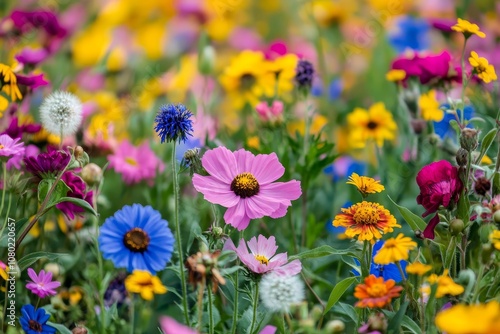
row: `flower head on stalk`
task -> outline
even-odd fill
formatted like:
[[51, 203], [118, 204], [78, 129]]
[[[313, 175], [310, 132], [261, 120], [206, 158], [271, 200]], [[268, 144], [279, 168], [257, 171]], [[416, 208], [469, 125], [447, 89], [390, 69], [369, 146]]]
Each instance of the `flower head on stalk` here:
[[62, 135], [63, 137], [74, 134], [80, 126], [83, 118], [81, 101], [76, 96], [71, 93], [62, 91], [57, 91], [47, 96], [40, 107], [40, 116], [43, 127], [51, 133], [58, 136]]
[[51, 326], [47, 325], [47, 321], [49, 320], [50, 316], [43, 308], [35, 309], [35, 307], [30, 304], [22, 305], [21, 312], [22, 317], [18, 318], [22, 328], [27, 334], [37, 334], [41, 333], [46, 334], [56, 333], [56, 328]]
[[363, 284], [359, 284], [355, 289], [354, 296], [361, 300], [356, 303], [356, 307], [365, 308], [382, 308], [389, 304], [392, 300], [392, 298], [398, 298], [403, 288], [401, 286], [397, 286], [394, 280], [390, 279], [386, 281], [381, 277], [375, 277], [375, 275], [371, 275], [366, 277]]
[[345, 183], [355, 185], [360, 193], [365, 197], [369, 194], [377, 193], [383, 191], [385, 188], [380, 182], [379, 180], [376, 180], [370, 177], [360, 176], [356, 173], [352, 173], [352, 175], [348, 177], [348, 182]]
[[38, 275], [32, 268], [28, 268], [28, 274], [32, 281], [28, 281], [28, 284], [26, 284], [26, 288], [39, 297], [44, 298], [50, 296], [56, 295], [58, 293], [54, 290], [62, 284], [57, 281], [52, 281], [52, 272], [46, 272], [42, 269]]
[[492, 81], [497, 80], [497, 76], [493, 65], [489, 64], [488, 60], [484, 57], [480, 57], [475, 51], [472, 51], [469, 58], [469, 62], [473, 67], [474, 71], [481, 80], [485, 83], [489, 83]]
[[260, 298], [265, 308], [272, 312], [288, 312], [291, 306], [300, 302], [305, 298], [304, 285], [299, 275], [288, 276], [281, 276], [273, 272], [264, 275], [259, 284]]
[[405, 237], [401, 232], [396, 238], [391, 238], [387, 240], [374, 258], [374, 262], [378, 264], [386, 265], [390, 263], [394, 263], [398, 262], [402, 260], [407, 260], [409, 255], [409, 251], [417, 247], [417, 243], [413, 241], [409, 237]]
[[14, 157], [20, 157], [24, 155], [25, 151], [24, 143], [20, 141], [20, 138], [12, 139], [8, 134], [2, 134], [0, 137], [0, 157], [4, 157], [8, 159]]
[[463, 33], [466, 39], [473, 35], [476, 35], [481, 38], [485, 38], [486, 34], [480, 30], [479, 26], [466, 20], [459, 18], [458, 17], [457, 22], [454, 26], [451, 27], [452, 30]]
[[295, 80], [299, 88], [300, 89], [304, 89], [308, 90], [311, 88], [313, 79], [314, 77], [314, 69], [313, 64], [306, 60], [299, 60], [297, 63]]
[[24, 162], [26, 167], [26, 170], [32, 174], [40, 180], [46, 178], [53, 178], [67, 166], [71, 159], [71, 155], [66, 152], [52, 149], [49, 149], [49, 151], [45, 153], [41, 153], [34, 157], [33, 156], [24, 158]]
[[433, 267], [430, 265], [424, 264], [420, 262], [416, 262], [409, 264], [406, 268], [406, 272], [409, 274], [417, 275], [419, 276], [423, 276], [430, 271]]
[[155, 119], [156, 124], [155, 129], [160, 138], [162, 143], [171, 141], [176, 142], [186, 142], [188, 136], [192, 136], [193, 128], [193, 121], [191, 120], [192, 114], [184, 105], [180, 103], [176, 105], [172, 104], [162, 105]]
[[168, 291], [161, 281], [158, 277], [153, 275], [149, 271], [134, 270], [132, 274], [128, 276], [125, 280], [125, 287], [129, 293], [133, 293], [140, 294], [141, 298], [148, 301], [152, 300], [155, 294], [164, 294]]

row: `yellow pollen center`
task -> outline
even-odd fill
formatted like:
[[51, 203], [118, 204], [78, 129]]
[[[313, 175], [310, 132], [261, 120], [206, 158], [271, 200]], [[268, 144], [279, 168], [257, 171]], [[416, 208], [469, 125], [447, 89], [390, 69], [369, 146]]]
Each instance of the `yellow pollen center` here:
[[136, 227], [128, 231], [125, 235], [123, 239], [124, 244], [127, 248], [133, 252], [144, 252], [148, 247], [150, 242], [150, 238], [146, 232], [140, 228]]
[[385, 284], [374, 284], [367, 288], [367, 290], [368, 294], [372, 297], [381, 297], [386, 295], [387, 293], [387, 288]]
[[126, 157], [128, 158], [125, 158], [125, 162], [129, 164], [129, 165], [136, 166], [138, 165], [137, 161], [134, 159], [130, 157]]
[[1, 144], [0, 145], [0, 149], [3, 149], [5, 146]]
[[377, 209], [371, 206], [364, 206], [359, 208], [358, 208], [356, 212], [353, 216], [354, 221], [358, 224], [368, 225], [369, 224], [377, 224], [379, 221], [380, 217]]
[[260, 186], [256, 178], [250, 173], [245, 172], [236, 176], [233, 180], [231, 184], [230, 188], [234, 193], [242, 198], [250, 197], [256, 195], [260, 191]]
[[261, 263], [262, 264], [268, 265], [269, 261], [270, 260], [266, 257], [262, 255], [257, 254], [256, 256], [255, 254], [255, 259]]
[[397, 241], [393, 239], [391, 239], [387, 240], [384, 244], [384, 248], [393, 248], [397, 247]]

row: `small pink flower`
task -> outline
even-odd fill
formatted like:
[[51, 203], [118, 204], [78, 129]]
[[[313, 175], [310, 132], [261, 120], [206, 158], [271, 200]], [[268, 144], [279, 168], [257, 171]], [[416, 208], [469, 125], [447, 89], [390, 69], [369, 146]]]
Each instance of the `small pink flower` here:
[[0, 156], [10, 158], [16, 157], [20, 157], [24, 155], [25, 151], [24, 143], [20, 141], [20, 138], [12, 139], [8, 134], [0, 135]]
[[275, 153], [254, 155], [250, 152], [243, 149], [233, 152], [224, 147], [218, 147], [205, 153], [202, 159], [202, 166], [211, 176], [202, 176], [196, 173], [193, 177], [193, 184], [196, 190], [204, 194], [204, 198], [211, 203], [218, 204], [228, 208], [224, 216], [226, 223], [231, 225], [241, 231], [247, 227], [251, 219], [257, 219], [266, 216], [273, 218], [279, 218], [285, 216], [292, 200], [298, 199], [301, 194], [300, 182], [295, 180], [284, 182], [273, 182], [283, 176], [285, 169], [278, 159]]
[[38, 276], [32, 268], [28, 268], [28, 274], [32, 281], [27, 281], [29, 282], [26, 286], [26, 288], [39, 297], [44, 298], [48, 296], [52, 296], [58, 293], [54, 290], [62, 284], [58, 281], [52, 281], [52, 273], [41, 270]]
[[162, 330], [164, 334], [197, 334], [197, 331], [177, 322], [177, 321], [172, 318], [165, 316], [160, 318], [160, 325]]
[[[227, 240], [224, 246], [224, 250], [232, 250], [236, 252], [240, 260], [253, 272], [259, 274], [267, 273], [272, 271], [279, 276], [292, 276], [298, 274], [302, 268], [300, 260], [294, 260], [288, 263], [287, 253], [282, 253], [276, 254], [278, 247], [276, 244], [275, 237], [271, 236], [268, 240], [263, 235], [259, 235], [257, 240], [255, 236], [246, 243], [242, 238], [237, 249], [231, 239]], [[247, 244], [251, 252], [250, 254], [247, 248]]]
[[280, 120], [283, 113], [283, 111], [284, 107], [283, 102], [274, 100], [271, 106], [269, 106], [267, 102], [263, 101], [257, 104], [255, 108], [260, 117], [263, 121], [275, 121]]

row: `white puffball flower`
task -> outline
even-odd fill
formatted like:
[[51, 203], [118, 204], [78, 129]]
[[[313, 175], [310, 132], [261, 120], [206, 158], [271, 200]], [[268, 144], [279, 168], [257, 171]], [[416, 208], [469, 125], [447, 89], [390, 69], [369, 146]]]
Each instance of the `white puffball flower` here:
[[76, 96], [68, 92], [60, 91], [55, 91], [45, 98], [40, 107], [40, 116], [43, 127], [52, 134], [65, 137], [73, 134], [77, 131], [82, 121], [82, 103]]
[[304, 284], [298, 275], [292, 276], [280, 276], [271, 272], [271, 273], [264, 275], [261, 280], [259, 287], [261, 300], [264, 306], [271, 312], [289, 312], [290, 306], [301, 302], [305, 297]]

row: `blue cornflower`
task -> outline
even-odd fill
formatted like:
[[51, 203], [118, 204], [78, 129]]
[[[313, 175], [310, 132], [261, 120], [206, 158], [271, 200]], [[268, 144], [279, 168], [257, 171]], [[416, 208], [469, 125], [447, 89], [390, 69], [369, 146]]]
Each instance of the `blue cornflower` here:
[[400, 53], [404, 52], [407, 49], [411, 49], [417, 51], [421, 51], [426, 50], [429, 46], [429, 36], [428, 36], [430, 28], [429, 23], [425, 20], [409, 16], [405, 16], [398, 21], [397, 26], [397, 31], [393, 33], [389, 36], [389, 40], [392, 46]]
[[100, 230], [100, 235], [98, 239], [100, 248], [104, 258], [112, 261], [117, 268], [126, 268], [130, 273], [134, 270], [143, 270], [148, 271], [154, 274], [158, 271], [164, 269], [166, 265], [170, 260], [174, 247], [174, 238], [166, 220], [162, 219], [161, 214], [150, 206], [145, 207], [139, 204], [134, 204], [131, 206], [125, 206], [111, 217], [107, 218]]
[[[456, 118], [453, 114], [445, 113], [444, 118], [439, 122], [434, 122], [434, 130], [437, 135], [443, 140], [448, 137], [454, 140], [456, 140], [457, 137], [455, 129], [450, 125], [450, 120], [456, 120]], [[464, 112], [464, 119], [467, 120], [472, 119], [474, 111], [473, 107], [469, 105], [465, 107]], [[443, 104], [439, 107], [445, 110], [450, 109], [450, 104]], [[461, 110], [457, 110], [457, 114], [460, 119]], [[470, 124], [466, 127], [472, 127], [472, 124]]]
[[309, 88], [312, 86], [314, 75], [314, 69], [313, 64], [306, 60], [299, 60], [297, 64], [295, 80], [299, 88]]
[[[373, 246], [372, 255], [372, 259], [370, 267], [370, 273], [378, 277], [383, 277], [385, 281], [389, 279], [393, 279], [397, 283], [402, 281], [401, 273], [396, 265], [392, 263], [387, 265], [382, 265], [374, 263], [373, 259], [383, 245], [385, 241], [379, 239]], [[404, 273], [406, 278], [407, 276], [406, 271], [407, 261], [403, 260], [400, 263]], [[357, 271], [353, 270], [353, 273], [358, 276], [360, 275]], [[358, 266], [360, 265], [359, 261], [356, 258], [355, 261]]]
[[30, 304], [22, 306], [21, 311], [22, 315], [19, 320], [22, 327], [24, 331], [28, 334], [47, 334], [56, 333], [56, 329], [53, 327], [46, 324], [50, 317], [50, 315], [43, 308], [35, 309], [35, 307]]
[[324, 169], [324, 173], [332, 176], [333, 183], [334, 182], [345, 179], [353, 173], [356, 173], [360, 175], [364, 175], [366, 171], [366, 163], [355, 160], [348, 156], [342, 156], [337, 158], [333, 163]]
[[176, 105], [172, 104], [162, 105], [155, 119], [156, 124], [155, 129], [160, 138], [162, 143], [166, 141], [168, 142], [173, 141], [184, 142], [187, 140], [187, 136], [192, 136], [193, 128], [193, 123], [191, 119], [192, 114], [184, 105], [180, 103]]

